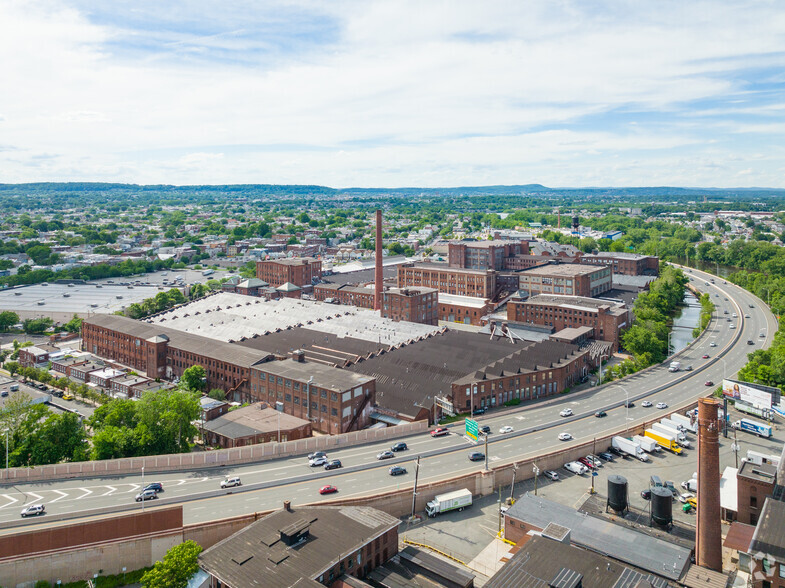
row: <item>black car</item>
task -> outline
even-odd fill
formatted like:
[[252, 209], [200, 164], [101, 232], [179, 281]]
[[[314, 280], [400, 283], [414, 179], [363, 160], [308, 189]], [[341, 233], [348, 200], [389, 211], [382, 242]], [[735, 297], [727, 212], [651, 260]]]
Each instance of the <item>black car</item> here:
[[487, 435], [491, 433], [491, 429], [490, 426], [486, 425], [485, 425], [481, 427], [480, 428], [480, 432], [483, 434]]
[[649, 489], [641, 491], [641, 497], [645, 500], [650, 500], [651, 498], [651, 491], [652, 490]]
[[145, 486], [143, 490], [152, 490], [156, 492], [164, 492], [163, 487], [161, 483], [159, 482], [153, 482], [155, 483], [150, 483]]
[[597, 411], [594, 416], [598, 418], [606, 417], [607, 415], [608, 414], [604, 411]]
[[634, 402], [630, 401], [626, 403], [626, 408], [633, 408], [635, 406]]
[[406, 468], [402, 466], [396, 465], [397, 466], [392, 466], [389, 470], [389, 475], [394, 476], [406, 474], [407, 472]]
[[404, 451], [408, 449], [407, 444], [404, 442], [397, 442], [399, 443], [395, 443], [391, 448], [391, 451], [395, 452]]
[[55, 390], [53, 388], [52, 392], [52, 395], [56, 397], [61, 398], [63, 397], [63, 391], [59, 390]]
[[475, 415], [483, 415], [485, 414], [487, 409], [484, 407], [474, 408], [473, 413]]
[[337, 459], [333, 459], [324, 464], [324, 469], [327, 470], [335, 469], [343, 467], [341, 461]]
[[468, 457], [470, 461], [481, 461], [485, 459], [485, 455], [481, 452], [473, 452], [469, 453]]
[[754, 345], [754, 341], [752, 340], [747, 340], [747, 344], [750, 345]]
[[613, 462], [615, 461], [614, 456], [612, 453], [608, 452], [602, 452], [597, 455], [603, 460], [609, 462]]
[[625, 455], [621, 450], [613, 446], [609, 448], [609, 452], [617, 456], [619, 456], [624, 457]]

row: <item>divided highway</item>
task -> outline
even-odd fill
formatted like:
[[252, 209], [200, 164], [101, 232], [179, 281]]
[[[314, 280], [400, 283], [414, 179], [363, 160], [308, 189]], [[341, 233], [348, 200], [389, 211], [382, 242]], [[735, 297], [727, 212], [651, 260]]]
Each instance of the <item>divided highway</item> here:
[[[485, 449], [465, 440], [462, 425], [445, 437], [432, 438], [427, 433], [404, 439], [409, 450], [397, 453], [393, 459], [378, 461], [375, 456], [393, 443], [379, 443], [333, 451], [328, 457], [340, 459], [344, 468], [329, 471], [309, 467], [305, 456], [223, 469], [148, 475], [142, 479], [142, 474], [112, 478], [62, 481], [0, 487], [0, 524], [6, 533], [21, 525], [52, 525], [57, 515], [86, 516], [88, 511], [101, 508], [141, 509], [144, 505], [133, 501], [143, 484], [161, 481], [165, 490], [158, 499], [145, 502], [144, 508], [183, 503], [185, 523], [193, 523], [279, 507], [286, 498], [300, 504], [331, 500], [335, 495], [321, 497], [318, 491], [322, 485], [336, 485], [339, 498], [368, 495], [413, 486], [415, 457], [421, 455], [420, 481], [427, 482], [479, 470], [485, 464], [468, 460], [469, 451]], [[765, 305], [743, 289], [697, 270], [691, 270], [692, 285], [711, 294], [718, 311], [705, 336], [677, 357], [683, 368], [690, 364], [694, 371], [668, 372], [667, 363], [624, 380], [587, 391], [554, 398], [502, 414], [492, 413], [478, 419], [492, 429], [488, 445], [490, 465], [546, 454], [575, 442], [584, 442], [613, 430], [619, 430], [653, 418], [660, 409], [640, 406], [643, 399], [672, 405], [703, 396], [745, 364], [747, 353], [767, 346], [777, 329], [776, 320]], [[47, 515], [22, 521], [19, 514], [24, 506], [45, 503]], [[221, 491], [220, 482], [227, 476], [241, 476], [243, 486]], [[404, 465], [409, 473], [393, 477], [387, 473], [390, 465]], [[557, 440], [561, 432], [569, 432], [575, 441], [564, 442]], [[563, 419], [559, 414], [563, 408], [571, 408], [574, 415]], [[501, 426], [512, 426], [513, 433], [499, 434]], [[594, 418], [594, 411], [606, 410], [606, 418]], [[632, 409], [623, 407], [627, 397], [636, 403]], [[717, 284], [704, 286], [713, 277]], [[708, 380], [715, 384], [709, 389], [705, 384]], [[727, 321], [734, 312], [738, 317]]]

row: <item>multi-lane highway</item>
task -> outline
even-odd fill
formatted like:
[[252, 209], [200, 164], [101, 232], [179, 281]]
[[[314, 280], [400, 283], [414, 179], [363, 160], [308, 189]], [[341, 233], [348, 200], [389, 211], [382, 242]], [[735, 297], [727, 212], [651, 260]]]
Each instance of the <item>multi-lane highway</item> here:
[[[144, 483], [162, 482], [165, 490], [158, 500], [147, 501], [145, 508], [182, 502], [186, 524], [279, 507], [286, 498], [300, 503], [332, 500], [337, 495], [319, 496], [319, 487], [329, 484], [337, 486], [341, 498], [373, 494], [413, 486], [415, 456], [421, 456], [420, 481], [426, 482], [479, 470], [485, 463], [468, 461], [469, 451], [483, 450], [464, 439], [462, 425], [445, 437], [435, 438], [425, 434], [404, 438], [409, 448], [392, 459], [377, 461], [376, 455], [392, 443], [378, 443], [331, 452], [329, 457], [340, 459], [344, 468], [329, 471], [309, 467], [305, 456], [224, 469], [148, 475], [142, 479], [142, 474], [106, 479], [73, 480], [0, 487], [0, 523], [19, 521], [23, 506], [44, 503], [48, 514], [23, 524], [45, 524], [61, 513], [84, 517], [90, 510], [110, 507], [143, 508], [133, 500]], [[668, 363], [589, 391], [557, 397], [509, 411], [492, 413], [478, 419], [492, 428], [488, 446], [490, 465], [524, 459], [587, 440], [652, 419], [660, 410], [640, 405], [643, 399], [672, 405], [699, 398], [715, 388], [704, 386], [708, 380], [719, 386], [724, 376], [729, 377], [745, 364], [747, 353], [767, 346], [777, 329], [776, 320], [762, 302], [744, 290], [715, 277], [716, 284], [705, 285], [713, 276], [691, 269], [692, 285], [710, 293], [718, 311], [705, 336], [678, 356], [683, 368], [691, 364], [693, 371], [668, 372]], [[228, 476], [241, 476], [243, 487], [221, 491], [219, 482]], [[393, 478], [387, 473], [390, 465], [403, 464], [409, 473]], [[570, 432], [574, 441], [562, 442], [557, 439], [560, 432]], [[574, 416], [563, 418], [559, 416], [561, 409], [571, 407]], [[515, 431], [500, 435], [499, 429], [507, 424]], [[606, 410], [606, 418], [594, 418], [594, 411]], [[628, 397], [636, 405], [628, 409], [624, 406]]]

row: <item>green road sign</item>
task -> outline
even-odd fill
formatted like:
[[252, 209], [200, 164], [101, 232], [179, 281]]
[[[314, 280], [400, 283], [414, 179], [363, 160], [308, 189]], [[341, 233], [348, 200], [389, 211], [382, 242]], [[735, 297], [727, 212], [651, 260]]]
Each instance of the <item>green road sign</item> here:
[[475, 441], [477, 441], [479, 436], [479, 429], [477, 421], [467, 418], [465, 421], [465, 427], [466, 435], [473, 439]]

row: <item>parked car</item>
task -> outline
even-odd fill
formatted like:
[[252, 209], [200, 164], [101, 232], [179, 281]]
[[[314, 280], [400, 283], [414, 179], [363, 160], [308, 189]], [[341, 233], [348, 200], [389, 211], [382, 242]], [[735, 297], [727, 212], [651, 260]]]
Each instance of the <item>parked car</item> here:
[[319, 493], [322, 495], [334, 493], [338, 493], [338, 488], [332, 485], [327, 485], [320, 488]]
[[547, 470], [543, 472], [543, 475], [550, 480], [555, 481], [559, 480], [559, 477], [558, 473], [552, 470]]
[[608, 414], [604, 411], [597, 411], [594, 416], [598, 418], [606, 417], [607, 415]]
[[62, 397], [63, 400], [69, 401], [74, 400], [74, 396], [73, 395], [69, 393], [65, 393]]
[[240, 477], [234, 476], [236, 477], [231, 477], [226, 479], [221, 482], [221, 488], [223, 489], [232, 487], [241, 486], [241, 481]]
[[486, 407], [478, 407], [473, 410], [473, 415], [483, 415], [485, 414], [487, 410]]
[[408, 449], [407, 444], [404, 442], [397, 442], [399, 443], [395, 443], [391, 448], [391, 451], [395, 452], [404, 451]]
[[566, 417], [574, 415], [572, 409], [568, 408], [564, 408], [560, 413], [561, 418], [562, 417]]
[[586, 456], [586, 459], [592, 462], [596, 468], [602, 467], [602, 463], [598, 456], [591, 454], [590, 454]]
[[446, 435], [450, 432], [447, 428], [441, 427], [437, 427], [436, 429], [432, 430], [430, 434], [431, 434], [432, 437], [437, 437]]
[[587, 472], [588, 468], [584, 465], [575, 461], [565, 463], [564, 467], [566, 470], [576, 474], [581, 475]]
[[559, 434], [558, 439], [561, 441], [565, 441], [570, 440], [572, 439], [572, 435], [567, 432], [563, 432]]
[[642, 407], [650, 407], [652, 406], [652, 402], [646, 400], [642, 402]]
[[152, 490], [156, 492], [162, 492], [164, 491], [162, 483], [158, 482], [154, 482], [146, 485], [143, 490]]
[[392, 451], [386, 450], [387, 451], [380, 452], [376, 457], [377, 460], [382, 460], [389, 459], [395, 457], [394, 453]]
[[675, 499], [679, 494], [679, 491], [675, 486], [674, 482], [669, 480], [668, 480], [664, 482], [664, 486], [671, 491], [671, 492]]
[[38, 505], [31, 505], [24, 508], [21, 512], [21, 517], [24, 518], [31, 516], [36, 516], [45, 514], [45, 507], [42, 503]]
[[593, 462], [585, 457], [580, 457], [577, 461], [585, 466], [590, 469], [597, 469]]
[[143, 491], [136, 495], [135, 500], [138, 502], [144, 501], [152, 499], [158, 499], [157, 492], [154, 490], [147, 490]]
[[690, 493], [681, 493], [677, 495], [677, 499], [682, 503], [687, 503], [687, 502], [690, 498], [694, 498], [694, 495]]
[[693, 509], [697, 510], [698, 507], [697, 498], [693, 496], [687, 499], [687, 504], [689, 504]]
[[309, 460], [309, 466], [312, 467], [324, 466], [327, 462], [328, 461], [326, 457], [319, 456]]
[[341, 461], [337, 459], [333, 459], [324, 464], [324, 469], [327, 470], [337, 469], [342, 467], [342, 465]]
[[504, 426], [500, 428], [499, 433], [502, 434], [512, 433], [513, 431], [513, 427], [511, 426]]
[[326, 458], [327, 456], [326, 452], [322, 451], [319, 451], [308, 454], [308, 459], [311, 460], [317, 458], [322, 457]]
[[485, 454], [481, 452], [475, 452], [468, 453], [468, 457], [470, 461], [481, 461], [485, 459]]
[[397, 466], [392, 466], [389, 470], [389, 475], [394, 476], [406, 474], [407, 472], [406, 468], [402, 466], [396, 465]]
[[602, 452], [597, 455], [603, 460], [609, 462], [614, 462], [615, 460], [614, 456], [612, 453], [608, 452]]
[[625, 455], [621, 450], [615, 447], [611, 446], [609, 449], [609, 452], [615, 455], [620, 457], [624, 457]]
[[645, 500], [650, 500], [651, 498], [651, 489], [641, 490], [641, 497]]
[[663, 402], [658, 402], [656, 406], [657, 409], [665, 409], [668, 407], [667, 403]]

